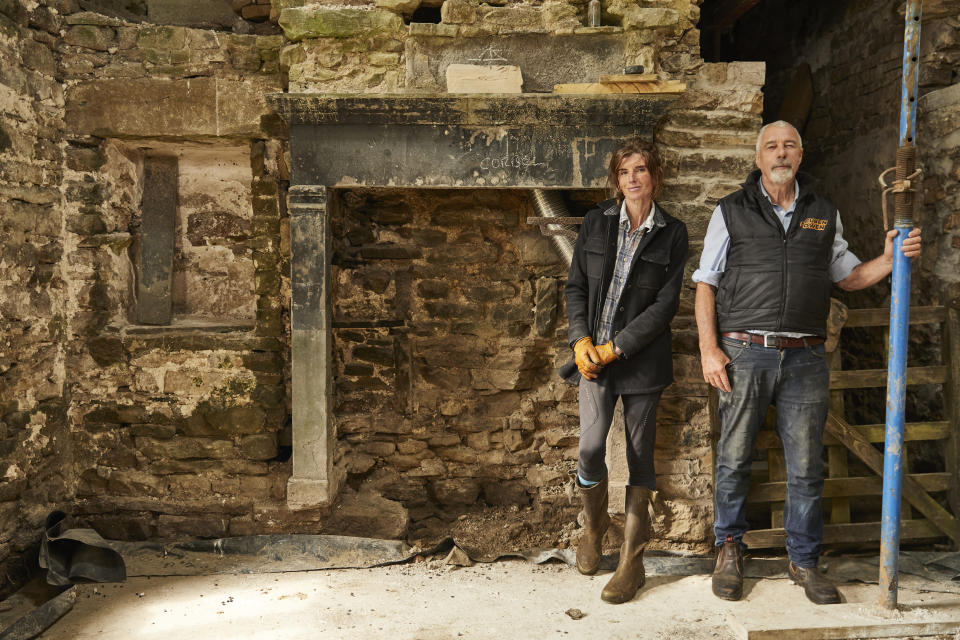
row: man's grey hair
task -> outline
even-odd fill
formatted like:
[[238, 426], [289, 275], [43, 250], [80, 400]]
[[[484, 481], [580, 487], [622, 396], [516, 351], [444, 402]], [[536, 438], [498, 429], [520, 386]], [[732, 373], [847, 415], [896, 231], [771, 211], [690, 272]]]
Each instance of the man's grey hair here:
[[756, 141], [756, 151], [759, 152], [761, 147], [761, 142], [764, 132], [770, 127], [778, 127], [789, 128], [795, 132], [799, 141], [799, 147], [802, 151], [803, 146], [802, 137], [797, 129], [789, 122], [782, 120], [777, 120], [779, 121], [772, 122], [765, 125], [759, 130]]

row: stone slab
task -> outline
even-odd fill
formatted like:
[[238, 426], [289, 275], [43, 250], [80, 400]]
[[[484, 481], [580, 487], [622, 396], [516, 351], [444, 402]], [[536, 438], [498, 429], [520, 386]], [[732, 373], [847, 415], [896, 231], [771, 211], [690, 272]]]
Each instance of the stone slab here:
[[446, 83], [448, 93], [514, 93], [518, 94], [522, 92], [522, 75], [519, 67], [514, 65], [482, 65], [452, 64], [446, 68]]
[[365, 97], [290, 95], [270, 96], [270, 103], [283, 112], [291, 126], [291, 150], [294, 184], [435, 187], [600, 187], [606, 182], [606, 159], [624, 137], [649, 135], [673, 98], [668, 96], [553, 96], [522, 94], [515, 96], [375, 96]]
[[261, 136], [260, 119], [269, 112], [264, 95], [280, 89], [279, 82], [270, 77], [254, 77], [243, 80], [200, 78], [172, 80], [156, 78], [94, 80], [77, 84], [68, 90], [66, 104], [66, 126], [69, 133], [107, 137], [231, 137], [248, 138]]
[[623, 138], [646, 133], [642, 128], [609, 126], [597, 135], [584, 137], [582, 130], [570, 127], [537, 127], [501, 128], [425, 126], [394, 127], [362, 125], [342, 125], [337, 127], [294, 127], [291, 138], [293, 153], [293, 182], [302, 184], [433, 187], [603, 187], [606, 179], [605, 160]]
[[200, 2], [193, 0], [147, 0], [147, 22], [164, 25], [178, 25], [202, 28], [232, 28], [239, 18], [233, 11], [227, 0], [207, 0]]
[[178, 198], [178, 159], [172, 156], [149, 156], [144, 159], [141, 231], [139, 246], [139, 276], [137, 280], [137, 319], [140, 324], [168, 325], [172, 318], [172, 306], [171, 283], [175, 242], [176, 215]]

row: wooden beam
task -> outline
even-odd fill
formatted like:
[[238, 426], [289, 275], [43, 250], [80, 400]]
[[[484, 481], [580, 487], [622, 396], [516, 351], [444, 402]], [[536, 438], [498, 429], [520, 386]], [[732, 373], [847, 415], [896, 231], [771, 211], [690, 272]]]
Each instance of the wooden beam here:
[[[824, 543], [854, 543], [874, 541], [880, 541], [880, 522], [870, 522], [868, 523], [854, 523], [830, 525], [824, 525]], [[749, 530], [743, 537], [743, 542], [752, 548], [776, 548], [785, 546], [786, 534], [783, 529]], [[901, 540], [939, 538], [943, 535], [937, 527], [927, 520], [909, 520], [901, 522]]]
[[[957, 520], [929, 495], [918, 482], [907, 475], [902, 482], [902, 495], [941, 531], [956, 542], [958, 535]], [[882, 454], [860, 434], [842, 419], [829, 412], [826, 423], [826, 430], [839, 440], [878, 475], [882, 476], [884, 463]]]
[[[767, 451], [769, 480], [772, 483], [786, 482], [786, 467], [784, 453], [782, 449], [771, 448]], [[781, 500], [770, 504], [771, 522], [771, 528], [782, 528], [784, 525], [784, 514], [785, 504]]]
[[[885, 387], [887, 383], [887, 369], [870, 369], [866, 370], [834, 371], [830, 373], [830, 389], [850, 389], [880, 387]], [[911, 385], [944, 383], [948, 377], [948, 368], [944, 366], [926, 366], [924, 367], [908, 367], [906, 373], [906, 384]]]
[[[834, 498], [878, 495], [882, 495], [882, 479], [875, 476], [860, 476], [856, 477], [830, 478], [825, 479], [823, 494], [823, 498]], [[752, 484], [748, 497], [748, 502], [752, 503], [773, 502], [785, 500], [786, 490], [786, 482], [767, 482]], [[908, 477], [913, 478], [925, 491], [932, 492], [947, 491], [951, 485], [951, 475], [945, 471], [936, 473], [912, 474]]]
[[[952, 433], [950, 423], [946, 421], [938, 421], [934, 422], [905, 423], [904, 441], [939, 440], [950, 438]], [[885, 426], [881, 424], [870, 424], [866, 425], [849, 425], [871, 443], [882, 443], [885, 439]], [[754, 446], [759, 449], [783, 446], [776, 432], [772, 430], [763, 430], [758, 433]], [[841, 444], [838, 440], [828, 433], [824, 433], [824, 446], [830, 446]]]
[[[949, 362], [950, 372], [949, 381], [944, 387], [944, 398], [946, 402], [946, 416], [950, 425], [950, 437], [945, 443], [944, 452], [945, 466], [952, 479], [952, 484], [948, 496], [949, 503], [955, 515], [960, 516], [960, 432], [960, 372], [960, 310], [951, 307], [948, 311], [942, 348], [944, 361]], [[958, 536], [954, 538], [955, 542], [960, 535], [958, 531]]]
[[686, 81], [665, 81], [655, 80], [653, 81], [636, 81], [612, 83], [582, 83], [556, 84], [552, 93], [559, 94], [671, 94], [682, 93], [686, 91]]
[[658, 80], [658, 75], [650, 73], [652, 74], [622, 74], [600, 75], [598, 82], [601, 84], [614, 84], [626, 82], [648, 82]]
[[[889, 308], [868, 308], [866, 309], [849, 309], [847, 319], [843, 327], [862, 327], [889, 326]], [[946, 308], [941, 306], [917, 306], [910, 307], [909, 324], [936, 324], [945, 322], [947, 314]]]
[[723, 30], [731, 27], [745, 14], [760, 2], [760, 0], [720, 0], [713, 3], [705, 13], [705, 19], [700, 20], [704, 28]]
[[[848, 458], [848, 450], [840, 444], [834, 445], [827, 445], [827, 477], [832, 479], [849, 477]], [[832, 524], [851, 523], [850, 499], [846, 497], [834, 497], [830, 504], [830, 514], [828, 522]], [[831, 390], [829, 410], [841, 416], [845, 415], [844, 406], [844, 394], [842, 390]], [[842, 360], [838, 342], [834, 350], [826, 354], [831, 371], [837, 371], [842, 370]]]

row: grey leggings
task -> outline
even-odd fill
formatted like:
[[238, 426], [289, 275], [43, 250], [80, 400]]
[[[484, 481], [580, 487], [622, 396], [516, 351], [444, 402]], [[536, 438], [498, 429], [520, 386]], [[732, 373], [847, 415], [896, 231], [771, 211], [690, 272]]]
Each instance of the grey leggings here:
[[656, 412], [661, 393], [645, 394], [624, 394], [619, 396], [604, 386], [582, 378], [579, 385], [579, 400], [580, 428], [578, 474], [585, 480], [599, 482], [606, 477], [608, 471], [605, 462], [606, 442], [618, 396], [623, 400], [626, 435], [626, 451], [630, 486], [642, 486], [656, 491], [656, 476], [654, 468], [653, 453], [656, 434]]

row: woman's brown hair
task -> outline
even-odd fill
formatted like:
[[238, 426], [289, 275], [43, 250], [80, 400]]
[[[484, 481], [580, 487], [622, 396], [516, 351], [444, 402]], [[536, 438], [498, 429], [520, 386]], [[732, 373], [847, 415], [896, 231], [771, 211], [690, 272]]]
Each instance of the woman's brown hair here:
[[609, 163], [608, 185], [613, 195], [620, 203], [623, 199], [618, 183], [618, 172], [622, 161], [627, 157], [633, 154], [639, 154], [644, 158], [647, 169], [653, 181], [653, 195], [654, 199], [659, 197], [663, 180], [663, 163], [657, 146], [653, 143], [640, 138], [626, 139], [613, 154]]

